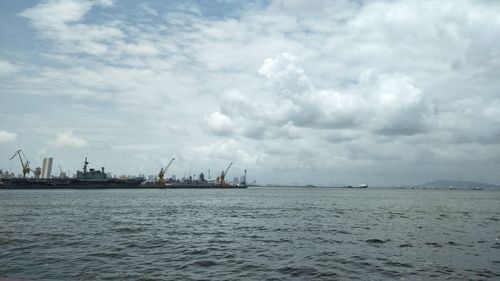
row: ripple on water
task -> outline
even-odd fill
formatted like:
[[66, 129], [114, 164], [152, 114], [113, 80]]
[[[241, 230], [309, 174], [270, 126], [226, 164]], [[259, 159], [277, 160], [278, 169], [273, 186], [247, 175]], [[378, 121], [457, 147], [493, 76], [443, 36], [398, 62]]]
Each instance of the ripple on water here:
[[427, 242], [423, 244], [430, 246], [431, 246], [435, 248], [441, 248], [442, 246], [441, 244], [434, 242]]
[[390, 239], [388, 239], [384, 240], [375, 238], [373, 239], [368, 239], [364, 241], [370, 244], [384, 244], [390, 241]]
[[457, 191], [451, 199], [448, 192], [385, 190], [295, 189], [267, 188], [262, 190], [250, 189], [236, 192], [215, 190], [189, 190], [84, 191], [61, 192], [57, 191], [11, 191], [0, 194], [0, 264], [0, 277], [26, 277], [33, 280], [319, 280], [371, 279], [376, 280], [408, 279], [412, 280], [445, 279], [456, 280], [500, 280], [498, 250], [500, 246], [497, 221], [500, 216], [496, 201], [490, 199], [500, 197], [497, 193], [476, 193], [479, 199], [470, 200], [470, 194]]
[[398, 267], [413, 268], [413, 266], [411, 264], [398, 262], [393, 261], [389, 261], [385, 263], [385, 265], [393, 267]]
[[277, 268], [277, 272], [292, 277], [313, 277], [319, 274], [318, 270], [313, 267], [309, 266], [286, 266], [278, 269]]
[[204, 268], [208, 267], [212, 267], [218, 265], [218, 263], [214, 261], [210, 260], [199, 260], [201, 261], [196, 261], [191, 264], [192, 265]]

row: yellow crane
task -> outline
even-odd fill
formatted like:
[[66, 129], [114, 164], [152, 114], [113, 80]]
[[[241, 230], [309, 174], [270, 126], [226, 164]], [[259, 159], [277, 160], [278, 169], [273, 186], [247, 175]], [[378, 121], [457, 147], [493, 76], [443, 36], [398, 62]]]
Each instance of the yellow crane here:
[[[22, 167], [23, 178], [25, 178], [27, 173], [28, 174], [29, 174], [31, 170], [29, 166], [29, 162], [24, 154], [20, 148], [19, 150], [15, 152], [13, 156], [10, 158], [11, 160], [15, 158], [17, 154], [19, 157]], [[21, 153], [24, 157], [25, 161], [23, 161], [23, 156], [22, 158]]]
[[229, 170], [233, 164], [233, 162], [231, 162], [225, 171], [222, 171], [220, 178], [220, 184], [223, 186], [227, 185], [226, 184], [225, 180], [225, 176], [226, 176]]
[[168, 169], [171, 165], [172, 163], [175, 159], [175, 157], [173, 157], [165, 168], [160, 170], [159, 175], [158, 173], [157, 185], [165, 185], [165, 183], [164, 176], [165, 176]]

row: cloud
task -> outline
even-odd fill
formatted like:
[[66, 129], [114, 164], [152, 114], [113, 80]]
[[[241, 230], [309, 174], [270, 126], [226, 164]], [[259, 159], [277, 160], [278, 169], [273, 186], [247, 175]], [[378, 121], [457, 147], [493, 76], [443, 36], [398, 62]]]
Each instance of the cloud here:
[[304, 70], [299, 66], [297, 64], [297, 57], [288, 53], [282, 53], [273, 58], [269, 58], [265, 59], [264, 63], [259, 70], [259, 74], [263, 75], [273, 82], [278, 89], [279, 92], [286, 96], [291, 96], [299, 94], [303, 94], [314, 90], [308, 77], [304, 74]]
[[[112, 5], [112, 1], [85, 1], [63, 0], [54, 0], [41, 3], [31, 8], [25, 10], [19, 15], [30, 20], [34, 28], [38, 30], [43, 37], [57, 42], [56, 49], [61, 52], [65, 53], [80, 52], [92, 55], [102, 55], [107, 53], [110, 43], [115, 41], [125, 36], [123, 32], [116, 26], [116, 23], [110, 23], [105, 25], [89, 24], [80, 23], [94, 6], [98, 5], [106, 7]], [[145, 48], [136, 47], [140, 52]]]
[[[63, 128], [80, 128], [90, 140], [98, 140], [101, 146], [123, 151], [136, 145], [147, 144], [141, 151], [145, 159], [179, 153], [184, 160], [199, 159], [194, 151], [203, 155], [203, 163], [235, 160], [251, 163], [261, 176], [273, 179], [277, 176], [266, 171], [288, 170], [289, 174], [278, 176], [287, 181], [291, 176], [326, 180], [335, 172], [335, 178], [356, 179], [355, 171], [361, 171], [383, 181], [394, 176], [392, 169], [404, 167], [416, 173], [401, 173], [398, 180], [411, 181], [447, 166], [489, 167], [490, 171], [475, 169], [483, 178], [498, 179], [491, 171], [498, 167], [500, 101], [498, 97], [500, 40], [498, 36], [500, 4], [494, 1], [334, 1], [316, 1], [313, 6], [307, 0], [287, 1], [276, 0], [249, 4], [233, 3], [221, 9], [220, 3], [130, 2], [58, 0], [41, 2], [19, 14], [26, 24], [19, 27], [29, 44], [4, 54], [0, 64], [2, 103], [0, 107], [5, 122], [32, 129], [34, 116], [46, 116], [50, 121], [44, 130], [30, 130], [29, 139], [44, 139], [46, 132], [61, 132]], [[14, 112], [10, 109], [21, 102], [34, 111], [29, 118], [26, 112]], [[107, 158], [121, 165], [125, 162], [120, 155], [106, 151]], [[49, 108], [67, 109], [64, 119], [49, 112]], [[472, 174], [472, 168], [454, 175]]]
[[211, 159], [222, 159], [228, 161], [235, 162], [243, 164], [255, 164], [257, 161], [266, 157], [265, 154], [254, 151], [250, 152], [243, 148], [239, 142], [233, 139], [230, 139], [226, 141], [218, 141], [212, 144], [197, 146], [199, 147], [194, 148], [194, 154], [189, 157], [192, 159], [198, 159], [204, 161]]
[[[237, 91], [227, 95], [226, 104], [222, 109], [234, 118], [235, 122], [239, 122], [247, 128], [243, 134], [249, 137], [260, 138], [276, 136], [276, 132], [285, 128], [293, 128], [294, 134], [281, 134], [285, 137], [299, 137], [298, 128], [312, 128], [322, 130], [334, 130], [347, 128], [367, 130], [373, 134], [398, 135], [411, 135], [423, 132], [427, 128], [425, 123], [430, 106], [424, 98], [423, 91], [410, 76], [400, 73], [378, 73], [374, 71], [367, 71], [360, 74], [357, 83], [340, 90], [330, 89], [317, 89], [298, 62], [298, 58], [290, 53], [285, 53], [266, 59], [258, 72], [269, 80], [273, 86], [275, 95], [266, 105], [260, 105]], [[264, 128], [263, 124], [274, 126], [269, 134], [269, 128]]]
[[226, 115], [222, 113], [218, 112], [214, 112], [209, 115], [205, 117], [205, 123], [208, 129], [209, 130], [215, 134], [225, 136], [225, 135], [229, 135], [233, 132], [234, 128], [234, 125], [230, 118]]
[[56, 147], [63, 148], [61, 147], [70, 148], [81, 148], [87, 146], [87, 142], [88, 141], [83, 138], [74, 135], [72, 131], [63, 131], [65, 132], [61, 132], [57, 133], [56, 138], [53, 140], [49, 142], [49, 145]]
[[21, 68], [20, 66], [12, 63], [8, 61], [0, 59], [0, 77], [2, 76], [6, 76], [17, 72], [22, 69]]
[[456, 100], [448, 104], [439, 106], [435, 120], [436, 131], [441, 132], [441, 141], [461, 143], [500, 144], [500, 100], [498, 99], [487, 101], [480, 97], [471, 98]]
[[7, 143], [11, 143], [15, 142], [16, 138], [17, 138], [17, 134], [16, 133], [12, 133], [2, 130], [0, 130], [0, 143], [7, 144]]

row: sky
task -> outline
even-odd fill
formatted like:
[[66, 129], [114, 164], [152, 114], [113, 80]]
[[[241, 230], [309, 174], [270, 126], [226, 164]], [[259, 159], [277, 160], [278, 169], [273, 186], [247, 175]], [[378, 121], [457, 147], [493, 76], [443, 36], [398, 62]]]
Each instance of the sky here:
[[402, 1], [322, 0], [228, 1], [157, 1], [67, 0], [45, 1], [0, 1], [0, 169], [21, 173], [19, 160], [8, 160], [20, 147], [33, 167], [41, 166], [43, 157], [54, 157], [53, 175], [61, 169], [73, 173], [81, 169], [86, 156], [92, 167], [104, 167], [113, 174], [155, 175], [173, 157], [177, 158], [167, 172], [180, 177], [202, 172], [218, 173], [234, 162], [228, 176], [235, 177], [248, 170], [248, 180], [264, 184], [375, 185], [411, 185], [439, 179], [472, 180], [500, 185], [500, 1], [476, 0]]

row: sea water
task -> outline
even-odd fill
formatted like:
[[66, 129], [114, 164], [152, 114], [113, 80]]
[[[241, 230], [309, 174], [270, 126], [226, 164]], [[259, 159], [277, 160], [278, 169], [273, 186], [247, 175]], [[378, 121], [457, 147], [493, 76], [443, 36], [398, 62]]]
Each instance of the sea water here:
[[170, 190], [166, 189], [106, 190], [0, 190], [0, 280], [337, 280], [359, 279], [364, 280], [500, 280], [500, 192], [487, 190], [414, 190], [370, 188], [366, 189], [265, 187], [244, 189]]

